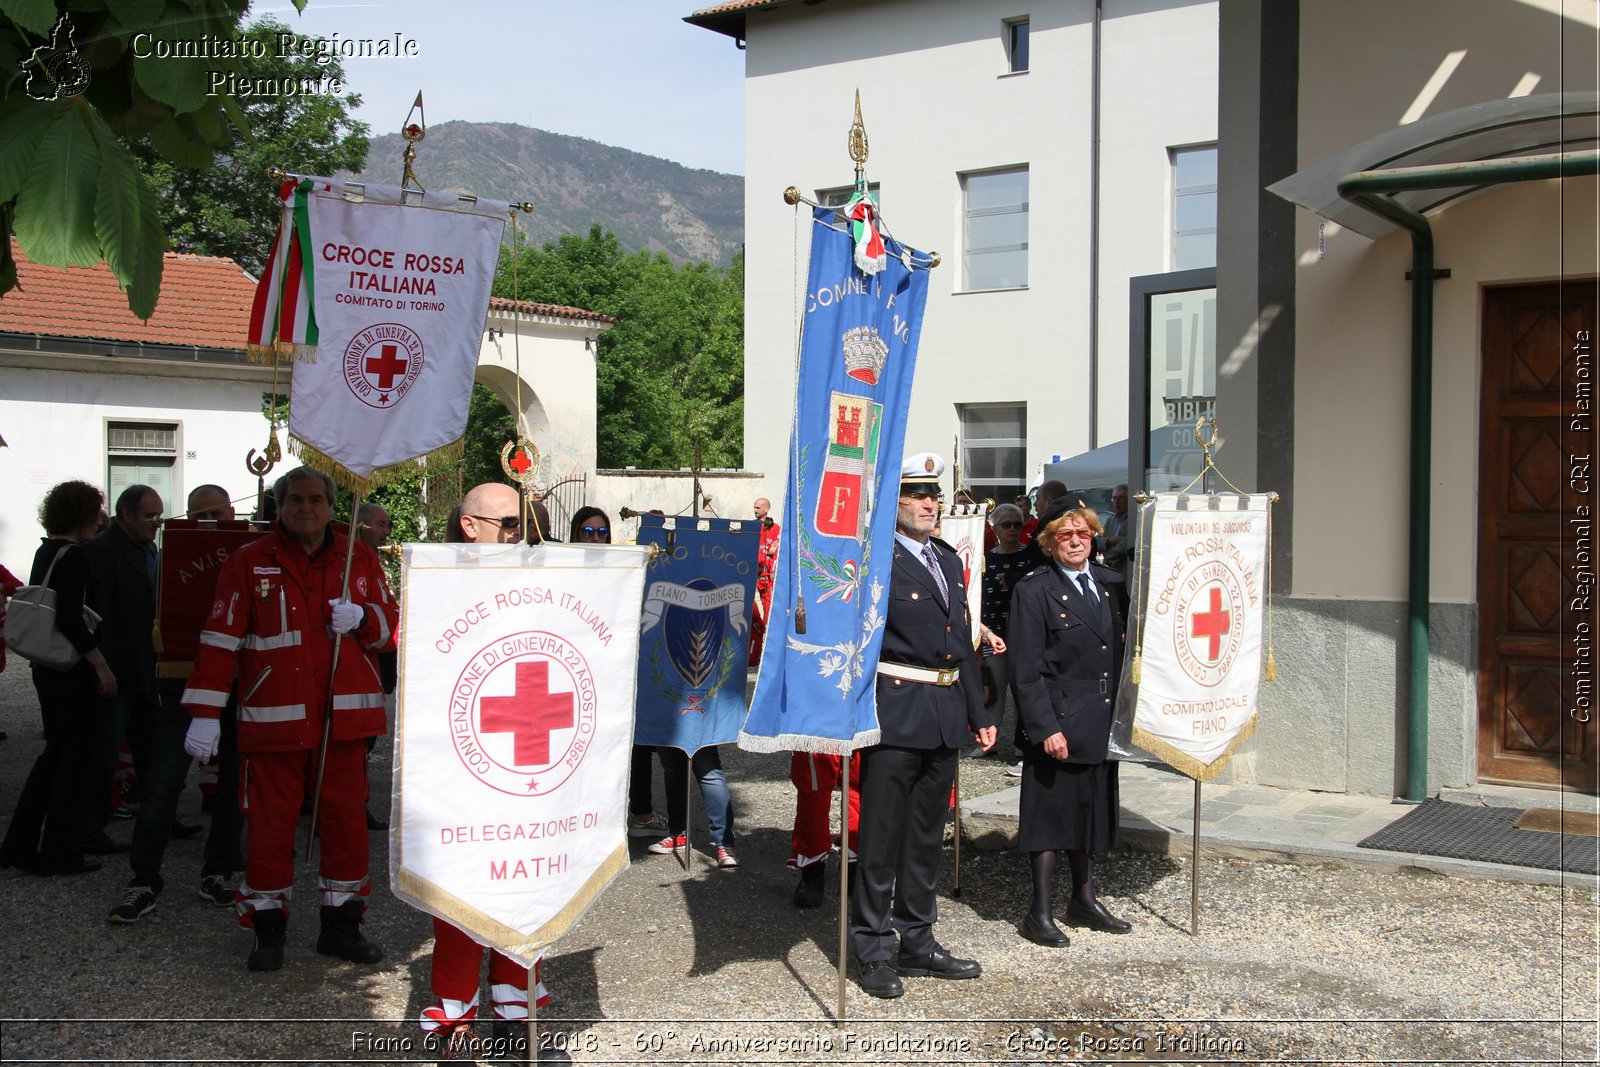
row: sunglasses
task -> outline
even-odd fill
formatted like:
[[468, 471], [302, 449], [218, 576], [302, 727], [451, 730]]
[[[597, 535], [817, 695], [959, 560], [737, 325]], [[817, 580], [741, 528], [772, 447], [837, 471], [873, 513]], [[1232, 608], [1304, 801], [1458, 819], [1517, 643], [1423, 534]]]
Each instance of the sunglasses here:
[[582, 534], [586, 536], [596, 536], [609, 537], [609, 527], [603, 526], [598, 527], [590, 526], [585, 526], [581, 528]]
[[520, 517], [515, 515], [498, 517], [475, 515], [467, 516], [478, 520], [493, 523], [502, 528], [509, 529], [520, 529], [521, 522]]
[[1020, 529], [1023, 524], [1019, 521], [1004, 521], [996, 524], [998, 528], [1013, 529]]
[[1091, 532], [1086, 530], [1068, 530], [1058, 533], [1056, 536], [1057, 540], [1064, 543], [1070, 540], [1092, 541], [1095, 535]]

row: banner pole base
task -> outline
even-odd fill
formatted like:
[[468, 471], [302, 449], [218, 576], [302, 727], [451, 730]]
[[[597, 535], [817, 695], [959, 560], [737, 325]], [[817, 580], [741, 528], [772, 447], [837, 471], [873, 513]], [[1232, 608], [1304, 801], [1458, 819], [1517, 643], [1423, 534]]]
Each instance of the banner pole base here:
[[1201, 796], [1202, 784], [1198, 777], [1194, 782], [1191, 876], [1191, 936], [1197, 936], [1199, 931], [1200, 839], [1201, 807]]

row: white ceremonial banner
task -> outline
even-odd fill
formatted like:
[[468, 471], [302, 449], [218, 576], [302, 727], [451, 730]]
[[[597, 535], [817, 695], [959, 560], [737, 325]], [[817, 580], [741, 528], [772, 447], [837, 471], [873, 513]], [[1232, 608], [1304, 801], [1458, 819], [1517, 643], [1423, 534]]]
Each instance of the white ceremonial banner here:
[[457, 444], [463, 434], [501, 237], [508, 217], [508, 203], [489, 200], [464, 201], [455, 194], [429, 193], [402, 206], [399, 187], [368, 184], [359, 199], [345, 195], [346, 184], [318, 178], [306, 205], [309, 232], [301, 248], [313, 271], [313, 296], [317, 328], [315, 361], [296, 363], [291, 383], [290, 432], [363, 481], [374, 471]]
[[970, 505], [956, 504], [950, 506], [948, 513], [941, 516], [941, 539], [954, 547], [961, 560], [966, 587], [973, 645], [977, 647], [980, 639], [982, 576], [985, 563], [984, 548], [984, 530], [986, 523], [983, 504]]
[[1204, 496], [1158, 495], [1140, 520], [1151, 533], [1140, 549], [1148, 566], [1139, 640], [1142, 662], [1131, 741], [1189, 776], [1205, 781], [1215, 776], [1235, 751], [1253, 735], [1261, 675], [1265, 604], [1265, 572], [1270, 516], [1269, 494]]
[[541, 545], [407, 544], [403, 556], [400, 674], [391, 824], [390, 876], [395, 895], [527, 965], [571, 927], [629, 862], [625, 827], [626, 793], [632, 741], [641, 606], [648, 547], [584, 547], [547, 542]]

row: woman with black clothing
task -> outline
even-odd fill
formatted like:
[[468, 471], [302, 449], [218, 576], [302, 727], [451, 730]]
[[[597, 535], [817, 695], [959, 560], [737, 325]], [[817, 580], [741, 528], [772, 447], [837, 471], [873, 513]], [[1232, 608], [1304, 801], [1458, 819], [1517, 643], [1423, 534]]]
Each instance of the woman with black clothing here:
[[47, 581], [56, 594], [56, 625], [83, 657], [65, 672], [33, 664], [32, 675], [40, 701], [46, 744], [25, 781], [0, 851], [0, 866], [23, 867], [45, 875], [87, 873], [101, 868], [100, 862], [84, 858], [80, 842], [86, 830], [83, 786], [95, 761], [96, 743], [116, 692], [116, 681], [82, 614], [86, 599], [92, 603], [91, 572], [80, 543], [90, 539], [98, 529], [104, 499], [99, 489], [78, 480], [53, 486], [42, 502], [38, 517], [47, 534], [35, 556], [30, 580], [33, 585]]
[[1019, 930], [1025, 938], [1047, 947], [1066, 947], [1068, 939], [1053, 922], [1052, 896], [1057, 854], [1064, 851], [1070, 866], [1072, 890], [1065, 913], [1072, 922], [1105, 932], [1126, 933], [1132, 925], [1110, 913], [1098, 900], [1093, 875], [1093, 854], [1110, 850], [1118, 841], [1119, 804], [1116, 761], [1108, 758], [1108, 742], [1121, 667], [1128, 597], [1120, 573], [1090, 561], [1091, 544], [1102, 526], [1094, 510], [1060, 500], [1042, 513], [1035, 541], [1049, 561], [1015, 584], [1007, 639], [1012, 652], [1012, 685], [1021, 724], [1029, 743], [1024, 750], [1017, 848], [1029, 855], [1033, 886], [1032, 902]]
[[[982, 623], [992, 633], [1004, 639], [1007, 635], [1012, 593], [1015, 583], [1043, 561], [1037, 552], [1021, 544], [1022, 513], [1015, 505], [1001, 504], [990, 517], [990, 524], [996, 535], [997, 545], [986, 552], [982, 586]], [[993, 716], [998, 728], [995, 752], [999, 753], [1000, 739], [1010, 736], [1015, 752], [1006, 760], [1016, 764], [1015, 771], [1020, 774], [1021, 749], [1025, 746], [1015, 728], [1017, 724], [1015, 713], [1007, 709], [1009, 682], [1009, 652], [993, 652], [985, 642], [983, 663], [992, 681], [987, 693], [986, 706], [999, 709]], [[972, 753], [975, 757], [982, 752], [978, 749]]]

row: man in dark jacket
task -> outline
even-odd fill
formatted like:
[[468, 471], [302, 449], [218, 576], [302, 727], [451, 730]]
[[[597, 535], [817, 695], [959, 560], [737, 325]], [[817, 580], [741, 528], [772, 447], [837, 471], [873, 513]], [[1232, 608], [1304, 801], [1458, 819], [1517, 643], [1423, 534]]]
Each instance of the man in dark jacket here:
[[[974, 730], [985, 750], [994, 744], [996, 729], [984, 705], [979, 663], [974, 648], [961, 562], [953, 547], [931, 536], [939, 518], [942, 460], [928, 452], [909, 457], [902, 466], [888, 610], [876, 682], [880, 743], [861, 752], [861, 805], [857, 884], [850, 930], [863, 990], [879, 998], [902, 996], [901, 977], [974, 978], [982, 974], [978, 962], [953, 957], [936, 942], [931, 929], [937, 918], [936, 883], [941, 862], [943, 833], [958, 753]], [[892, 958], [899, 933], [898, 959]]]

